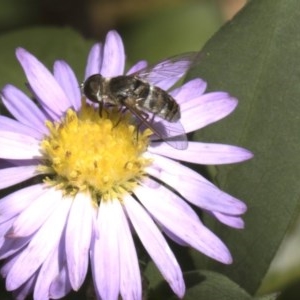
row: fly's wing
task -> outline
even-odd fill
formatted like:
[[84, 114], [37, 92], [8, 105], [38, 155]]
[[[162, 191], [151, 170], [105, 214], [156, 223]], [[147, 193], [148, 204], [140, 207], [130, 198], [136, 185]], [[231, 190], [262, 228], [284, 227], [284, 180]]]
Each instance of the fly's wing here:
[[125, 107], [137, 118], [137, 122], [141, 122], [141, 128], [149, 128], [153, 131], [152, 141], [157, 142], [163, 141], [165, 142], [174, 148], [180, 150], [185, 150], [188, 146], [188, 140], [184, 129], [182, 125], [179, 121], [171, 123], [160, 118], [156, 117], [152, 120], [148, 118], [148, 114], [142, 112], [131, 106], [125, 104]]
[[153, 123], [151, 124], [152, 126], [152, 130], [155, 129], [154, 136], [152, 137], [152, 141], [154, 142], [158, 142], [162, 140], [164, 141], [174, 148], [179, 150], [183, 150], [187, 149], [188, 145], [188, 140], [183, 126], [179, 120], [175, 122], [169, 122], [160, 118], [155, 118]]
[[146, 67], [134, 73], [130, 74], [130, 76], [136, 76], [146, 81], [155, 86], [157, 86], [163, 89], [167, 86], [167, 89], [174, 85], [187, 71], [196, 61], [197, 56], [198, 52], [190, 52], [171, 57], [160, 62], [154, 65]]

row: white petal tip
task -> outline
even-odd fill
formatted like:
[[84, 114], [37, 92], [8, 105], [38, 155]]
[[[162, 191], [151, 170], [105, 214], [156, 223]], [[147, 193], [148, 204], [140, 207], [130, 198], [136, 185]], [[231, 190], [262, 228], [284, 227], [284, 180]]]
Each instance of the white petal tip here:
[[253, 158], [254, 156], [254, 154], [250, 151], [246, 149], [245, 148], [242, 154], [243, 160], [248, 160]]
[[25, 58], [23, 57], [29, 54], [29, 53], [28, 51], [21, 47], [17, 47], [15, 52], [16, 56], [19, 60]]

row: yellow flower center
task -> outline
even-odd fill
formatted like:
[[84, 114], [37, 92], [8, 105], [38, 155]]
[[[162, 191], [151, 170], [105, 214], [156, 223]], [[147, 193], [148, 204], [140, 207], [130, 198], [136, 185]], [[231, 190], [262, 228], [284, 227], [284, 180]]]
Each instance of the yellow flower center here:
[[142, 133], [133, 125], [131, 113], [122, 113], [117, 108], [103, 109], [100, 117], [99, 110], [84, 102], [79, 112], [69, 109], [63, 119], [59, 122], [46, 122], [50, 133], [41, 143], [43, 158], [43, 164], [38, 167], [41, 172], [49, 174], [45, 181], [69, 194], [75, 194], [79, 191], [88, 191], [95, 202], [116, 198], [121, 199], [124, 192], [131, 192], [144, 175], [144, 168], [150, 164], [149, 159], [144, 158], [143, 154], [147, 148], [151, 132], [148, 128]]

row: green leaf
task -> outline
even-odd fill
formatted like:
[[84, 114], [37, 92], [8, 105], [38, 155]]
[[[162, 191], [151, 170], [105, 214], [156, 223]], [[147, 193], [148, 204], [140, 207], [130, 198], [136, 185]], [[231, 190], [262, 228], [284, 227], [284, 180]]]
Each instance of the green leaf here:
[[25, 76], [15, 56], [15, 49], [18, 47], [22, 47], [34, 54], [34, 55], [51, 69], [54, 61], [58, 59], [64, 59], [70, 64], [75, 71], [79, 80], [83, 79], [83, 73], [88, 51], [91, 45], [91, 42], [87, 42], [78, 34], [74, 31], [66, 28], [37, 27], [28, 29], [16, 31], [0, 36], [1, 51], [0, 60], [0, 87], [3, 87], [6, 83], [11, 83], [22, 89], [26, 80]]
[[300, 82], [300, 41], [299, 37], [300, 27], [300, 8], [298, 0], [253, 0], [230, 22], [219, 31], [204, 47], [200, 64], [189, 76], [207, 79], [210, 90], [226, 90], [239, 99], [239, 106], [231, 116], [199, 132], [196, 136], [197, 140], [239, 145], [251, 150], [255, 156], [251, 161], [235, 165], [218, 167], [216, 181], [227, 192], [245, 201], [248, 205], [248, 212], [245, 217], [246, 230], [240, 231], [234, 230], [207, 219], [213, 229], [229, 247], [233, 255], [234, 263], [230, 266], [222, 266], [200, 256], [194, 256], [194, 261], [198, 268], [209, 268], [220, 271], [252, 293], [257, 290], [288, 228], [299, 213], [300, 191]]
[[[279, 300], [280, 298], [279, 299], [279, 295], [278, 293], [274, 293], [274, 294], [267, 295], [259, 297], [255, 297], [254, 300]], [[289, 300], [291, 300], [290, 298]]]
[[300, 258], [299, 254], [300, 240], [300, 218], [298, 218], [297, 222], [290, 228], [283, 241], [281, 246], [276, 255], [258, 291], [258, 294], [262, 295], [274, 291], [279, 291], [290, 285], [296, 281], [300, 281]]
[[[223, 275], [214, 272], [206, 271], [196, 271], [185, 273], [184, 277], [186, 285], [186, 293], [184, 297], [185, 300], [197, 300], [201, 299], [214, 300], [250, 300], [253, 298], [248, 294], [236, 284]], [[150, 299], [179, 299], [168, 289], [166, 282], [157, 287], [155, 291], [151, 295]]]

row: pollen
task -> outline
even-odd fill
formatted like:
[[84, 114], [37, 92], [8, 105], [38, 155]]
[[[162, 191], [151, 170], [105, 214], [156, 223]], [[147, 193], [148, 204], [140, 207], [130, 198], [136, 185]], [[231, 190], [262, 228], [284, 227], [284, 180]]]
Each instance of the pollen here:
[[89, 192], [94, 202], [116, 198], [121, 199], [124, 192], [131, 192], [145, 175], [144, 169], [152, 162], [143, 156], [149, 143], [149, 136], [153, 133], [148, 129], [142, 131], [135, 125], [129, 112], [123, 112], [115, 108], [102, 109], [100, 115], [98, 109], [83, 102], [81, 110], [77, 112], [71, 109], [67, 111], [65, 117], [58, 122], [46, 121], [49, 133], [41, 143], [43, 158], [42, 163], [39, 167], [39, 172], [48, 174], [45, 180], [48, 184], [64, 190], [64, 194], [73, 194], [84, 191]]

